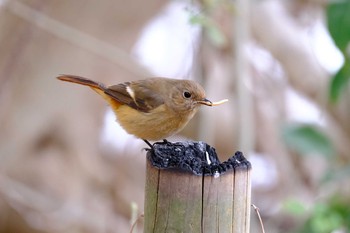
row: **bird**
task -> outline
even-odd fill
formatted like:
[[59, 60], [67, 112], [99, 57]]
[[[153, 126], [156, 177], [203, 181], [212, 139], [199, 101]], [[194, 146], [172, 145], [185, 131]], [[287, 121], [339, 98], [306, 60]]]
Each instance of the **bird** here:
[[142, 80], [133, 81], [107, 86], [101, 83], [80, 76], [63, 74], [56, 78], [60, 80], [87, 86], [91, 88], [106, 100], [111, 107], [116, 116], [117, 120], [125, 131], [143, 140], [152, 148], [152, 144], [148, 141], [155, 141], [167, 138], [181, 131], [197, 112], [200, 106], [215, 106], [229, 101], [225, 99], [217, 102], [213, 102], [207, 99], [203, 87], [195, 81], [155, 77]]

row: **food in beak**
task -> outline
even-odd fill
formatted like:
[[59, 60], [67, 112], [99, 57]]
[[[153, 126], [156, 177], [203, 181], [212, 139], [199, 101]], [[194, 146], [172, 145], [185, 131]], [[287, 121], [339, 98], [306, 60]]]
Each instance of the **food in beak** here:
[[228, 99], [224, 99], [216, 102], [211, 102], [211, 101], [207, 99], [202, 99], [204, 100], [198, 101], [198, 103], [209, 106], [215, 106], [220, 105], [228, 101]]

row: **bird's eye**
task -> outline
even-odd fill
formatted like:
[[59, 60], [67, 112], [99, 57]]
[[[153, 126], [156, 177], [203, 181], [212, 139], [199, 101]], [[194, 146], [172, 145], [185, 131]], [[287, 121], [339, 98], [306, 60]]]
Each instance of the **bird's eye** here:
[[183, 97], [187, 99], [192, 97], [190, 96], [192, 96], [190, 92], [186, 91], [184, 92], [183, 93]]

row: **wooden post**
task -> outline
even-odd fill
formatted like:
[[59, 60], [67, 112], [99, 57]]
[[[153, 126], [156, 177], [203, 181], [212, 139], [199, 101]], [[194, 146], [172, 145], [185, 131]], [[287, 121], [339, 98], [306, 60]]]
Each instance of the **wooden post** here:
[[250, 225], [250, 195], [251, 191], [250, 176], [250, 163], [243, 157], [242, 153], [238, 152], [226, 162], [220, 163], [213, 148], [202, 142], [193, 142], [173, 143], [166, 142], [154, 144], [154, 148], [147, 153], [147, 161], [145, 194], [144, 233], [171, 233], [175, 232], [194, 233], [248, 233]]

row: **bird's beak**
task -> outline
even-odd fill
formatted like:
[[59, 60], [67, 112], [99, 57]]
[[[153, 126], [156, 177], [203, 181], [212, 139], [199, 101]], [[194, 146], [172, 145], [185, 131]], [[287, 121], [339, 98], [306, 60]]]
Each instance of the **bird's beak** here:
[[224, 99], [220, 101], [215, 102], [211, 102], [211, 101], [207, 99], [204, 99], [197, 101], [197, 103], [209, 106], [217, 106], [222, 104], [228, 101], [227, 99]]
[[206, 99], [202, 99], [202, 100], [197, 101], [197, 103], [209, 106], [213, 106], [213, 104], [210, 100]]

